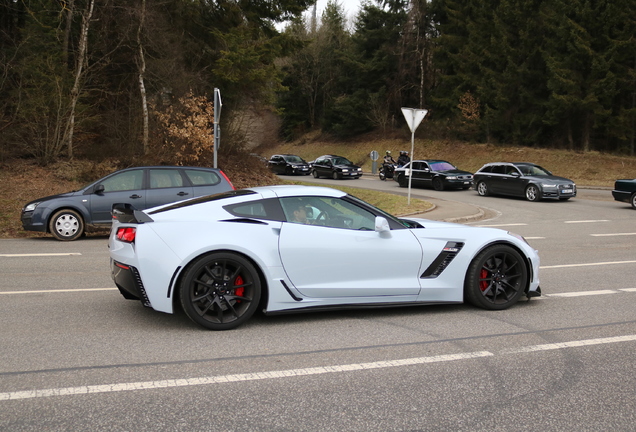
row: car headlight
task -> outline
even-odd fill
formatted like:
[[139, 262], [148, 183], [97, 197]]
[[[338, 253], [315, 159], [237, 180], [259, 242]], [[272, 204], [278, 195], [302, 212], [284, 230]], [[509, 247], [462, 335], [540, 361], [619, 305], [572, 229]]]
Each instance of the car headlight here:
[[555, 184], [543, 184], [542, 186], [545, 188], [555, 188], [558, 186]]
[[358, 168], [357, 170], [358, 172], [362, 172], [362, 168]]
[[527, 240], [522, 236], [518, 234], [508, 231], [507, 234], [512, 236], [528, 244]]
[[40, 202], [34, 202], [36, 203], [31, 203], [24, 207], [23, 211], [25, 212], [34, 211], [37, 206], [38, 206]]
[[457, 176], [447, 176], [446, 179], [449, 180], [456, 180], [457, 178]]
[[348, 171], [348, 169], [343, 169], [342, 171], [343, 173], [347, 173]]

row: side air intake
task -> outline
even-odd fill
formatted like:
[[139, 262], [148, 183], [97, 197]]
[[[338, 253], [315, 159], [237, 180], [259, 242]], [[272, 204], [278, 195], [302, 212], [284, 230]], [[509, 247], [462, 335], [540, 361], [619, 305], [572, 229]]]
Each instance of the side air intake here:
[[441, 252], [437, 257], [420, 277], [421, 278], [435, 278], [440, 275], [458, 254], [464, 245], [464, 243], [458, 242], [447, 242], [447, 243]]

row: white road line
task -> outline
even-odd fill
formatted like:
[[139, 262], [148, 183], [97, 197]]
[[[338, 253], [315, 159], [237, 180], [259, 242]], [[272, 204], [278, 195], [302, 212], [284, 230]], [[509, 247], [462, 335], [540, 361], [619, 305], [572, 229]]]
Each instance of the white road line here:
[[636, 261], [616, 261], [614, 262], [601, 262], [593, 263], [571, 264], [562, 265], [544, 266], [540, 266], [540, 269], [548, 269], [563, 268], [575, 267], [598, 266], [604, 265], [627, 264], [631, 264], [636, 263]]
[[589, 234], [592, 236], [597, 237], [601, 237], [620, 236], [631, 236], [636, 235], [636, 233], [609, 233], [607, 234]]
[[537, 345], [502, 351], [501, 354], [513, 354], [533, 352], [577, 347], [626, 342], [636, 340], [636, 335], [626, 335], [622, 336], [605, 338], [591, 339], [578, 341], [574, 341], [550, 344]]
[[563, 222], [567, 224], [582, 223], [590, 223], [605, 222], [609, 222], [609, 220], [574, 220], [572, 221], [565, 221]]
[[517, 226], [526, 226], [529, 224], [523, 223], [511, 223], [509, 224], [501, 224], [483, 225], [479, 225], [477, 226], [484, 227], [498, 227]]
[[56, 256], [81, 256], [81, 253], [34, 253], [32, 254], [0, 254], [0, 257], [35, 257]]
[[[119, 383], [73, 387], [29, 390], [0, 393], [0, 401], [9, 400], [29, 399], [60, 396], [92, 394], [183, 387], [241, 382], [307, 376], [331, 373], [352, 372], [366, 370], [389, 368], [489, 357], [497, 355], [488, 351], [475, 352], [425, 357], [401, 359], [364, 363], [360, 363], [297, 369], [270, 371], [241, 374], [202, 377], [139, 382]], [[549, 344], [535, 345], [501, 351], [499, 354], [504, 355], [545, 351], [624, 342], [636, 341], [636, 334], [612, 337], [582, 340]]]
[[586, 291], [576, 292], [554, 293], [550, 293], [548, 297], [571, 297], [588, 296], [599, 295], [612, 294], [616, 294], [619, 292], [616, 290], [597, 290], [595, 291]]
[[636, 292], [636, 288], [621, 288], [623, 289], [618, 289], [618, 291], [629, 292]]
[[0, 290], [0, 295], [4, 295], [27, 294], [39, 294], [58, 293], [81, 292], [103, 291], [116, 290], [118, 288], [86, 288], [84, 289], [69, 289], [47, 290], [41, 290], [19, 291], [11, 291], [1, 292]]
[[68, 395], [104, 393], [137, 390], [143, 390], [237, 382], [316, 375], [322, 374], [398, 367], [430, 363], [442, 362], [493, 356], [490, 351], [477, 352], [393, 360], [366, 363], [352, 364], [285, 370], [229, 375], [141, 382], [123, 383], [74, 387], [10, 392], [0, 393], [0, 401], [5, 400], [27, 399]]

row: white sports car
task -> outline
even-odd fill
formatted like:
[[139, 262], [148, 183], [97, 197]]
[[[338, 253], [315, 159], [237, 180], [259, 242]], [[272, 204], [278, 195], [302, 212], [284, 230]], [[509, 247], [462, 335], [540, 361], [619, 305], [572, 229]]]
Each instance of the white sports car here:
[[128, 204], [113, 205], [113, 221], [109, 242], [113, 280], [125, 298], [140, 300], [146, 306], [170, 314], [180, 305], [190, 319], [208, 329], [223, 330], [234, 328], [248, 320], [258, 308], [269, 314], [362, 307], [394, 306], [467, 302], [486, 309], [499, 310], [508, 308], [524, 295], [529, 298], [540, 295], [538, 253], [521, 237], [499, 229], [474, 227], [419, 219], [399, 219], [341, 191], [322, 187], [290, 186], [271, 186], [232, 191], [139, 211]]

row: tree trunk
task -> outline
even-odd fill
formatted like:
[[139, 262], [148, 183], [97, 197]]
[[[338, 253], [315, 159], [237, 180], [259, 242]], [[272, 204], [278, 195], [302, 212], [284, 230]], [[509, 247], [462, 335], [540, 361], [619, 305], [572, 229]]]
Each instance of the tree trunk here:
[[68, 68], [69, 63], [70, 41], [70, 36], [72, 29], [72, 25], [74, 10], [74, 0], [69, 0], [66, 9], [66, 26], [64, 35], [63, 48], [63, 56], [64, 62]]
[[144, 154], [148, 154], [149, 150], [149, 121], [147, 99], [144, 81], [145, 69], [146, 69], [143, 45], [141, 39], [141, 34], [145, 19], [145, 10], [146, 0], [142, 0], [141, 4], [140, 21], [137, 33], [137, 39], [139, 54], [138, 64], [139, 72], [139, 84], [142, 103], [143, 119], [143, 136], [142, 141]]
[[71, 91], [71, 98], [69, 114], [69, 119], [67, 125], [65, 136], [67, 144], [67, 151], [69, 160], [73, 159], [73, 138], [75, 118], [75, 109], [79, 98], [81, 81], [86, 54], [88, 41], [88, 33], [91, 19], [94, 7], [95, 0], [90, 0], [86, 10], [83, 15], [79, 44], [79, 51], [76, 63], [75, 78], [73, 87]]

